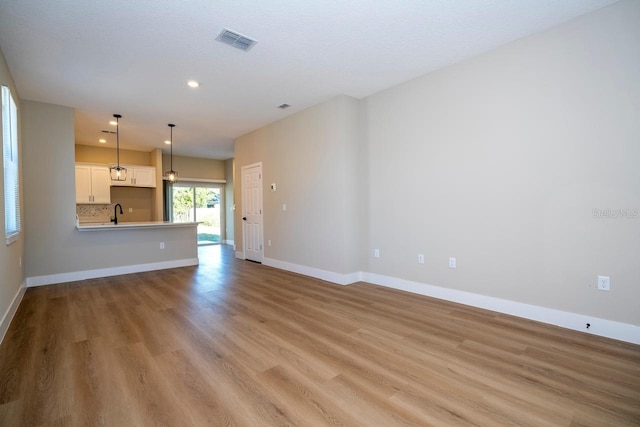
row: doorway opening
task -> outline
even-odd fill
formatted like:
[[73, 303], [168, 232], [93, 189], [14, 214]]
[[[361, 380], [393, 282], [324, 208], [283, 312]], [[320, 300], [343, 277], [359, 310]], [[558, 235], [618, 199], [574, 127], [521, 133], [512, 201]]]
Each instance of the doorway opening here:
[[224, 240], [223, 229], [223, 205], [224, 185], [218, 184], [179, 182], [172, 185], [170, 189], [170, 218], [172, 222], [198, 222], [197, 231], [197, 239], [198, 245], [208, 245], [219, 244]]

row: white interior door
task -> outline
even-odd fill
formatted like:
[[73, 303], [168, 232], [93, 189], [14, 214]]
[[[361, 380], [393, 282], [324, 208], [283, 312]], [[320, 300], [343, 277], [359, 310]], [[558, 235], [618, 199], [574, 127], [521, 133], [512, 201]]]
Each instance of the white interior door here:
[[241, 167], [242, 179], [241, 187], [242, 189], [242, 209], [243, 231], [243, 247], [245, 259], [258, 262], [262, 262], [263, 256], [263, 243], [262, 184], [262, 164], [259, 163]]

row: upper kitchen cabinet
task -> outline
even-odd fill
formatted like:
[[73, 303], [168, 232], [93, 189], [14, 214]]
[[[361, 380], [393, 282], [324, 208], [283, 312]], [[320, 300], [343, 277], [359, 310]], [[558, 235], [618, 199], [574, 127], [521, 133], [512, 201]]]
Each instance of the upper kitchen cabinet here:
[[110, 190], [110, 177], [109, 168], [106, 166], [82, 164], [77, 163], [75, 166], [76, 200], [76, 204], [107, 204], [111, 203]]
[[123, 165], [127, 170], [127, 181], [121, 181], [111, 180], [111, 186], [124, 186], [147, 187], [156, 187], [156, 171], [155, 167], [149, 166], [135, 166]]

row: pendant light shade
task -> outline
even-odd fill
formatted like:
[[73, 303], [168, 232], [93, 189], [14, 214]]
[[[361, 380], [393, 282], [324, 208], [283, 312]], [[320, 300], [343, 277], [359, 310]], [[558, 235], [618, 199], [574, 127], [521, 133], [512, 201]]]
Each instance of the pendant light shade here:
[[116, 150], [117, 158], [117, 165], [110, 167], [110, 173], [112, 181], [127, 181], [127, 169], [120, 166], [119, 159], [119, 120], [122, 116], [118, 114], [113, 115], [116, 119], [116, 132], [117, 146]]
[[172, 153], [173, 149], [173, 139], [172, 135], [173, 133], [173, 129], [175, 126], [175, 124], [167, 124], [170, 128], [170, 170], [166, 171], [164, 174], [164, 179], [170, 183], [174, 183], [176, 182], [178, 178], [178, 174], [177, 172], [173, 170], [173, 165], [172, 163], [173, 157]]

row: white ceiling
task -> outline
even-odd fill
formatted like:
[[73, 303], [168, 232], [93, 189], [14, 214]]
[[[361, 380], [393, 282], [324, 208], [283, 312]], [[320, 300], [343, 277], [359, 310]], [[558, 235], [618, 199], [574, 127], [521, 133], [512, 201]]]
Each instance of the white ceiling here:
[[[556, 25], [614, 2], [614, 0], [242, 0], [224, 1], [202, 0], [0, 0], [0, 43], [21, 98], [76, 107], [76, 142], [96, 145], [103, 129], [113, 129], [107, 124], [114, 112], [122, 115], [120, 130], [122, 148], [149, 150], [157, 147], [168, 150], [163, 141], [169, 138], [167, 123], [174, 122], [174, 154], [225, 159], [233, 156], [233, 138], [340, 94], [361, 98], [384, 89]], [[259, 41], [246, 53], [214, 40], [224, 26]], [[185, 86], [188, 79], [201, 81], [201, 87], [194, 90]], [[282, 111], [277, 105], [289, 103], [292, 107]], [[115, 145], [111, 135], [108, 145]]]

